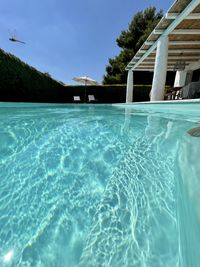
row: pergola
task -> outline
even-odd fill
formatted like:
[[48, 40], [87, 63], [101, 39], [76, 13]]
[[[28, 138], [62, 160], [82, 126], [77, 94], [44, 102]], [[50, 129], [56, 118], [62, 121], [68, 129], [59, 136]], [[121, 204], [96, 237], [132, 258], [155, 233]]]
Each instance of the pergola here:
[[185, 68], [181, 70], [177, 70], [175, 79], [179, 84], [180, 86], [184, 86], [187, 73], [190, 71], [200, 68], [200, 0], [177, 0], [163, 17], [139, 50], [132, 59], [125, 69], [128, 70], [126, 101], [127, 102], [132, 102], [133, 92], [133, 71], [154, 71], [151, 95], [151, 101], [158, 101], [164, 99], [164, 94], [167, 71], [173, 71], [178, 61], [184, 61]]

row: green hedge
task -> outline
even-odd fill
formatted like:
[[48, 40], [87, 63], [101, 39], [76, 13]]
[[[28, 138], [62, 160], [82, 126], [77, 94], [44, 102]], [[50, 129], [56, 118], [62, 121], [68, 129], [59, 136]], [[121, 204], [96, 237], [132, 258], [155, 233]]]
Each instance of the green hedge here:
[[[73, 97], [74, 95], [78, 95], [80, 96], [82, 101], [84, 101], [85, 89], [86, 91], [86, 95], [94, 95], [97, 100], [101, 103], [121, 103], [125, 102], [126, 98], [126, 85], [98, 85], [92, 86], [93, 85], [85, 87], [86, 86], [66, 86], [65, 89], [67, 93], [68, 91], [69, 102], [73, 102]], [[134, 86], [133, 96], [134, 102], [147, 101], [149, 100], [149, 95], [151, 87], [150, 85], [143, 86], [137, 85]]]
[[[95, 96], [99, 103], [121, 103], [125, 102], [126, 92], [126, 85], [107, 85], [87, 86], [77, 85], [65, 86], [59, 82], [53, 79], [47, 74], [41, 72], [30, 66], [11, 54], [7, 53], [0, 49], [0, 101], [23, 102], [35, 102], [58, 103], [73, 103], [73, 96], [79, 95], [84, 102], [85, 89], [86, 91], [86, 95], [90, 94]], [[135, 102], [143, 101], [147, 101], [149, 98], [150, 86], [136, 86], [134, 88], [134, 92], [133, 97]]]
[[0, 101], [16, 101], [47, 102], [54, 102], [59, 100], [59, 95], [62, 91], [63, 87], [60, 83], [54, 80], [46, 74], [40, 72], [34, 68], [23, 62], [16, 57], [10, 54], [6, 53], [0, 49]]

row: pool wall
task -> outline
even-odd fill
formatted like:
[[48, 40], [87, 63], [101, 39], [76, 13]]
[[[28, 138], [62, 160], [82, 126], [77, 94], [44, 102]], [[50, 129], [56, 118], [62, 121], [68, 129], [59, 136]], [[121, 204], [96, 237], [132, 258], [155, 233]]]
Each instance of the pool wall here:
[[189, 138], [184, 137], [181, 141], [177, 151], [176, 170], [176, 176], [174, 177], [179, 177], [176, 182], [177, 188], [177, 210], [178, 222], [180, 245], [181, 262], [181, 266], [188, 267], [186, 266], [195, 267], [199, 266], [199, 259], [200, 237], [200, 171], [200, 164], [197, 164], [197, 160], [199, 157], [199, 152], [200, 138], [193, 137]]
[[[184, 267], [195, 267], [200, 266], [199, 261], [200, 235], [200, 166], [199, 162], [200, 146], [200, 138], [191, 136], [184, 130], [185, 134], [179, 137], [179, 139], [176, 143], [176, 157], [174, 165], [175, 182], [177, 199], [176, 201], [177, 211], [177, 226], [179, 234], [179, 266]], [[118, 108], [126, 107], [126, 113], [129, 114], [130, 110], [134, 110], [144, 112], [148, 111], [153, 114], [151, 118], [159, 116], [162, 112], [162, 116], [167, 117], [167, 114], [173, 114], [176, 119], [177, 116], [177, 124], [180, 122], [180, 114], [183, 114], [183, 119], [192, 122], [197, 125], [200, 120], [200, 100], [184, 100], [179, 101], [162, 101], [116, 105]], [[180, 125], [172, 125], [171, 132], [175, 126], [175, 131], [180, 130]], [[149, 125], [153, 122], [149, 121]]]

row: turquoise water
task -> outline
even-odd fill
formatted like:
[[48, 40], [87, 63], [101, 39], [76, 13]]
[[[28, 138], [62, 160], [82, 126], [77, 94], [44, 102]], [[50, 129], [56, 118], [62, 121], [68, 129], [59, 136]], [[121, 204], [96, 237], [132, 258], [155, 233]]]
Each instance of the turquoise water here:
[[199, 204], [200, 190], [199, 175], [200, 171], [199, 162], [200, 139], [189, 136], [186, 131], [195, 126], [200, 115], [192, 116], [186, 112], [179, 114], [171, 114], [138, 110], [134, 107], [127, 108], [107, 105], [82, 105], [0, 104], [0, 266], [74, 267], [78, 266], [101, 267], [119, 267], [123, 266], [145, 267], [200, 266], [198, 255], [200, 244], [200, 219]]

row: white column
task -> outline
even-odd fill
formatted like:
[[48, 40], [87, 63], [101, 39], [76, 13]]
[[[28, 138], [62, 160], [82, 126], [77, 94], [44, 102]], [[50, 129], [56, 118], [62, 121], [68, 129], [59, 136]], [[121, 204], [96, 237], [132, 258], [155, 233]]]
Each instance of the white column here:
[[153, 81], [151, 93], [151, 101], [157, 101], [162, 100], [164, 99], [164, 95], [166, 78], [167, 71], [168, 51], [168, 37], [166, 34], [159, 39], [157, 47], [156, 58], [155, 62], [154, 71]]
[[183, 70], [184, 71], [177, 70], [179, 71], [176, 71], [175, 81], [174, 83], [174, 87], [183, 87], [185, 85], [186, 79], [187, 71]]
[[130, 70], [128, 72], [127, 80], [126, 95], [126, 103], [129, 103], [133, 101], [133, 72], [134, 71]]

